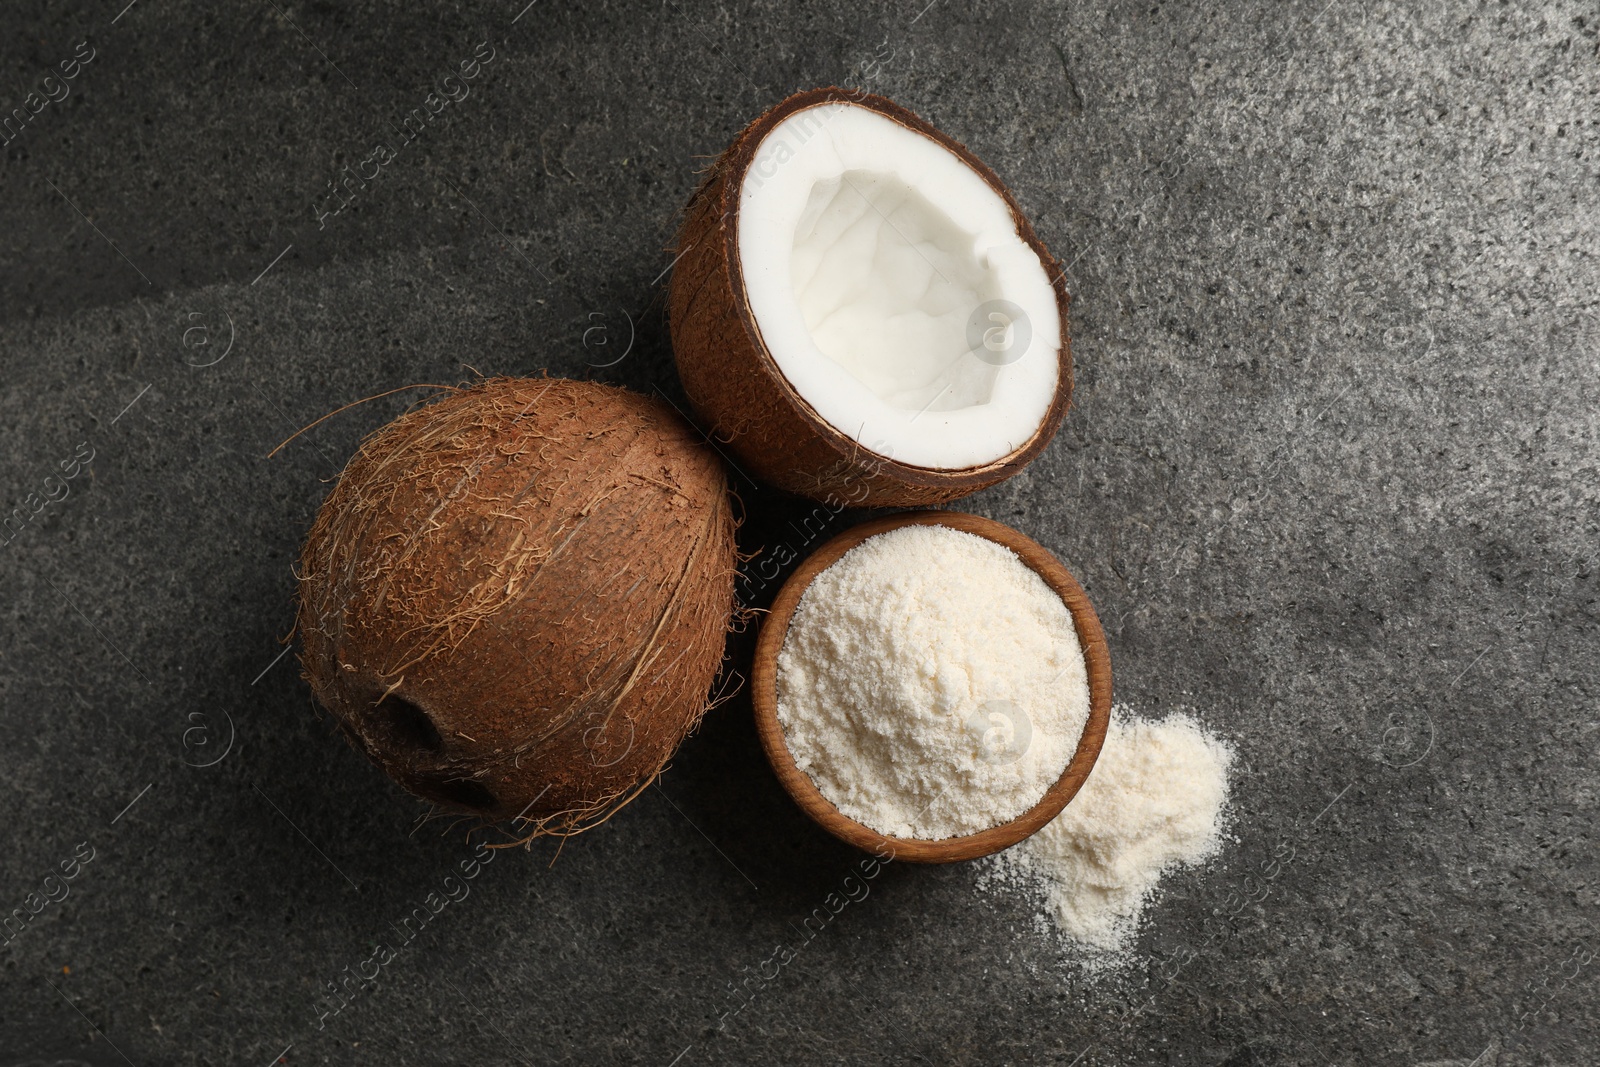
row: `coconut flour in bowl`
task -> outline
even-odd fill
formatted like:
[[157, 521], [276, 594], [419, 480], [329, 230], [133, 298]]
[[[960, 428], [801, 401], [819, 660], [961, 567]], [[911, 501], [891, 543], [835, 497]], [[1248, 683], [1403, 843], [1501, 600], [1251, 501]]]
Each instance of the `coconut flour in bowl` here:
[[1089, 715], [1090, 693], [1086, 666], [1071, 612], [1056, 592], [1009, 548], [980, 536], [936, 525], [909, 525], [870, 537], [811, 579], [795, 611], [776, 662], [777, 715], [794, 762], [841, 813], [881, 834], [935, 841], [976, 833], [1017, 818], [1041, 800], [1073, 758]]

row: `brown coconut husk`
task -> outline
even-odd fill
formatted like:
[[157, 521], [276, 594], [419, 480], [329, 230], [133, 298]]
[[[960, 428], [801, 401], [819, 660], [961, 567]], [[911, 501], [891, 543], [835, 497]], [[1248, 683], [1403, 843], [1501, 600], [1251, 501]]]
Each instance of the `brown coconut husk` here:
[[654, 780], [708, 706], [734, 608], [735, 524], [723, 468], [712, 450], [666, 404], [617, 388], [578, 380], [497, 378], [405, 414], [366, 439], [323, 505], [302, 552], [299, 620], [304, 676], [350, 742], [407, 789], [444, 809], [493, 821], [514, 819], [523, 838], [576, 832], [600, 823]]
[[[720, 440], [758, 477], [783, 489], [819, 500], [844, 500], [863, 506], [928, 506], [948, 502], [1008, 478], [1030, 463], [1052, 439], [1071, 402], [1072, 366], [1067, 331], [1069, 300], [1059, 263], [1049, 253], [1003, 182], [965, 147], [915, 115], [881, 96], [831, 86], [791, 95], [747, 126], [715, 163], [689, 203], [679, 236], [680, 255], [669, 294], [669, 322], [678, 371], [691, 404]], [[984, 466], [953, 470], [909, 466], [872, 452], [822, 419], [789, 383], [766, 349], [744, 290], [738, 244], [738, 202], [744, 177], [767, 133], [798, 111], [836, 101], [868, 108], [942, 145], [968, 164], [1007, 204], [1022, 239], [1054, 274], [1053, 285], [1062, 326], [1058, 387], [1052, 405], [1033, 435], [1009, 456]]]

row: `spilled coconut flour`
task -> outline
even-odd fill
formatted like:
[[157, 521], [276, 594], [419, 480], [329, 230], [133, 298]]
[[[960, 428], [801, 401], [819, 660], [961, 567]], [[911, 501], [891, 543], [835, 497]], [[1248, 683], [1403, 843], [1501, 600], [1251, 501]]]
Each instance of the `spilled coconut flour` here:
[[1035, 805], [1071, 761], [1090, 709], [1087, 670], [1071, 614], [1059, 596], [1009, 548], [983, 537], [937, 525], [911, 525], [869, 537], [812, 579], [795, 610], [777, 660], [777, 713], [788, 747], [797, 764], [844, 815], [885, 835], [930, 840], [967, 835], [1007, 822]]
[[1029, 839], [989, 859], [979, 884], [986, 889], [1021, 889], [1038, 895], [1042, 910], [1059, 931], [1102, 956], [1125, 952], [1162, 875], [1175, 867], [1199, 864], [1219, 851], [1232, 749], [1184, 714], [1175, 714], [1160, 722], [1138, 721], [1123, 704], [1113, 708], [1104, 747], [1089, 778], [1062, 814]]

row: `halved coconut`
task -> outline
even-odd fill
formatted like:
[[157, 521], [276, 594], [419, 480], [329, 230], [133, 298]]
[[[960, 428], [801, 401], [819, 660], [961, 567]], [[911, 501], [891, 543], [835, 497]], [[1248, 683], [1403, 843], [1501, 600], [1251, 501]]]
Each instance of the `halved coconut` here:
[[670, 296], [670, 324], [677, 365], [689, 399], [720, 440], [756, 475], [788, 491], [859, 505], [927, 505], [955, 499], [1017, 473], [1046, 446], [1064, 415], [1072, 392], [1066, 293], [1058, 268], [1002, 182], [963, 146], [886, 98], [830, 87], [793, 95], [749, 125], [719, 159], [687, 209]]

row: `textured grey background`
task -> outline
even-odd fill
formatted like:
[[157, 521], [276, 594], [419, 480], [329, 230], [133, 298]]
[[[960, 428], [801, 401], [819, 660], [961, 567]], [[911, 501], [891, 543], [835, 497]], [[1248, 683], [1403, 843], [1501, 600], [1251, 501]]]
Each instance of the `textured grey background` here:
[[[87, 37], [96, 57], [4, 150], [0, 181], [0, 503], [22, 508], [84, 441], [94, 459], [0, 551], [0, 909], [18, 908], [84, 842], [95, 857], [0, 953], [0, 1060], [231, 1064], [306, 1063], [524, 1063], [1593, 1064], [1600, 1056], [1596, 996], [1597, 502], [1597, 29], [1592, 4], [1195, 3], [809, 4], [342, 4], [10, 3], [0, 18], [0, 107], [10, 111]], [[1023, 528], [1062, 556], [1098, 603], [1111, 640], [1119, 697], [1150, 714], [1187, 706], [1239, 746], [1236, 839], [1210, 867], [1170, 878], [1126, 971], [1093, 979], [1031, 925], [1028, 901], [977, 894], [973, 868], [891, 868], [719, 1031], [730, 994], [840, 881], [853, 856], [806, 824], [774, 785], [740, 700], [714, 713], [661, 783], [597, 833], [500, 856], [384, 970], [377, 986], [318, 1029], [319, 994], [440, 883], [469, 848], [336, 738], [278, 643], [291, 624], [291, 560], [328, 483], [359, 438], [413, 399], [398, 395], [340, 414], [266, 459], [288, 433], [342, 404], [402, 385], [543, 370], [677, 392], [661, 314], [675, 218], [704, 165], [744, 123], [790, 91], [834, 82], [888, 93], [966, 142], [1008, 181], [1069, 273], [1078, 389], [1068, 423], [1035, 467], [966, 505]], [[342, 213], [316, 226], [325, 189], [483, 40], [496, 54], [481, 76]], [[746, 487], [746, 548], [798, 543], [796, 502]]]

